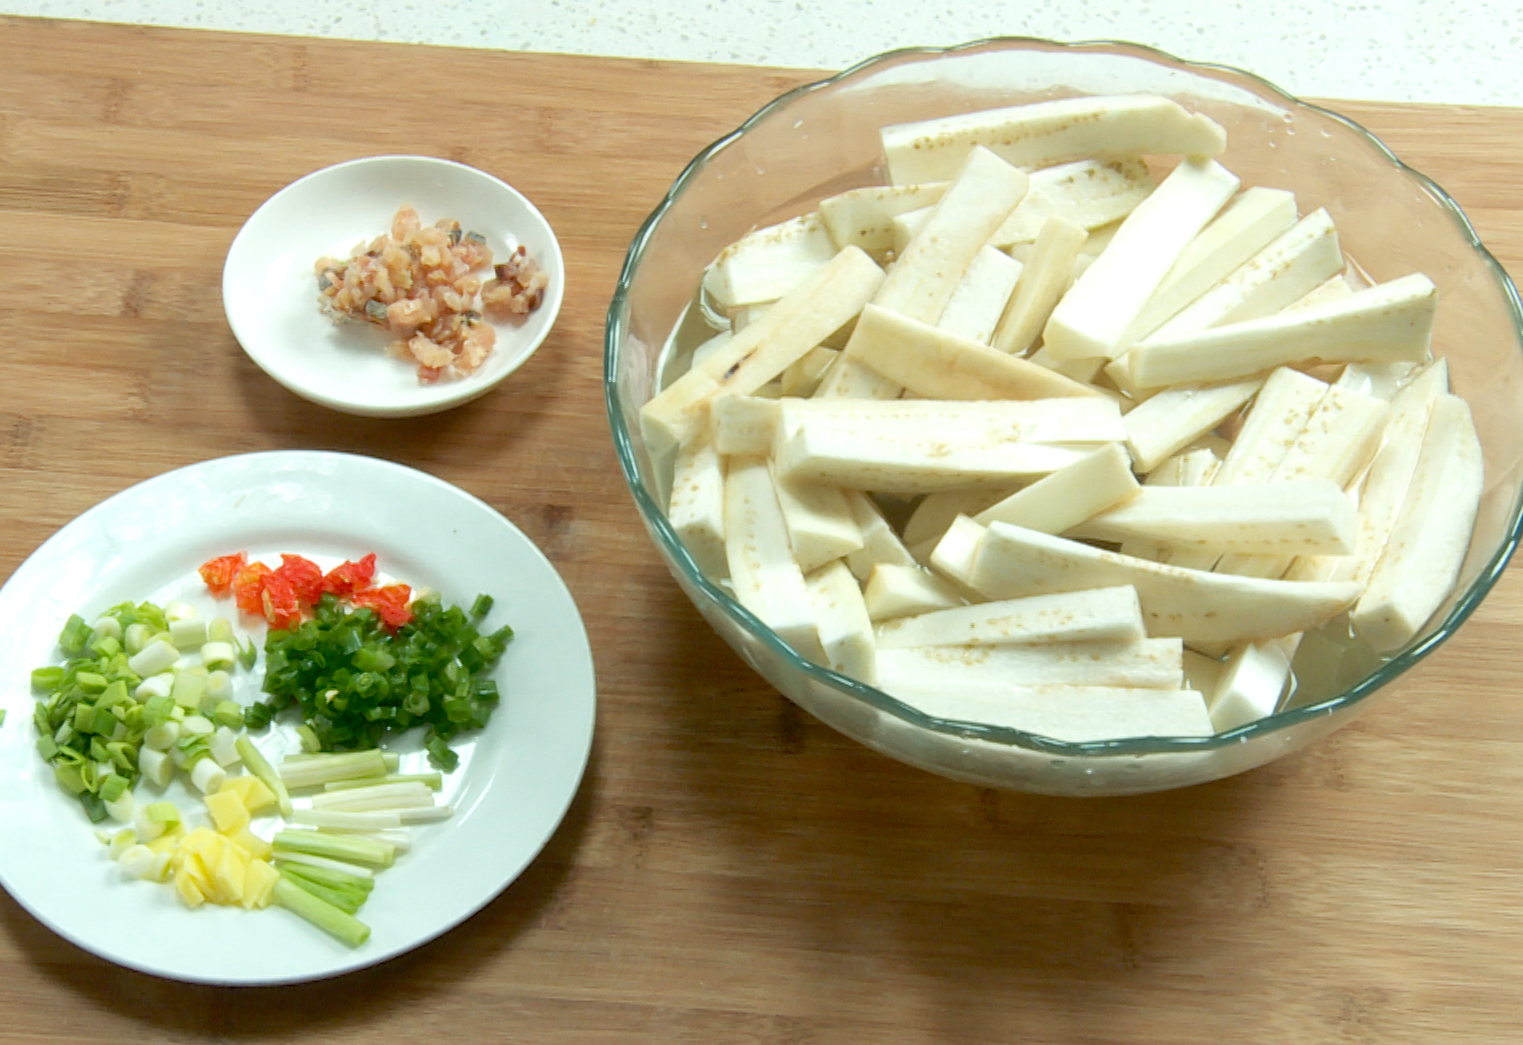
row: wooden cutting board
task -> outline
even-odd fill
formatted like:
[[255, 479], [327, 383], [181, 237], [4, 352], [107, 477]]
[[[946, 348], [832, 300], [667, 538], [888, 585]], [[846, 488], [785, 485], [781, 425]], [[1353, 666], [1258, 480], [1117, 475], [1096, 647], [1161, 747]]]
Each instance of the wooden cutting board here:
[[[1175, 793], [1114, 801], [1068, 801], [987, 791], [942, 780], [875, 755], [799, 713], [718, 643], [658, 562], [615, 468], [601, 396], [601, 332], [606, 304], [632, 233], [691, 154], [811, 73], [124, 28], [0, 18], [0, 271], [8, 320], [0, 400], [0, 579], [69, 519], [128, 485], [190, 462], [253, 449], [326, 448], [388, 457], [444, 477], [501, 509], [549, 554], [581, 604], [594, 647], [600, 686], [599, 730], [587, 776], [565, 824], [529, 871], [476, 917], [413, 954], [333, 983], [243, 991], [176, 985], [115, 967], [68, 944], [0, 894], [0, 1042], [242, 1041], [409, 1043], [421, 1040], [552, 1042], [958, 1043], [1505, 1042], [1523, 1022], [1523, 706], [1517, 691], [1523, 585], [1511, 571], [1459, 636], [1403, 679], [1373, 712], [1317, 747], [1236, 779]], [[339, 160], [387, 152], [428, 152], [502, 175], [539, 204], [563, 237], [569, 291], [557, 331], [529, 365], [491, 396], [450, 413], [403, 423], [354, 419], [313, 407], [275, 386], [244, 357], [224, 322], [219, 290], [221, 260], [239, 224], [266, 196], [303, 173]], [[1523, 274], [1523, 111], [1338, 103], [1456, 196], [1505, 265]], [[6, 665], [10, 687], [30, 665]]]

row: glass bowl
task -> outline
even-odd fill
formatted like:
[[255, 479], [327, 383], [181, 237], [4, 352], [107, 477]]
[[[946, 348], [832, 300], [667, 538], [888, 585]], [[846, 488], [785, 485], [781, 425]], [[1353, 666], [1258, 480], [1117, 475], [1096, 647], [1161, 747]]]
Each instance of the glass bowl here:
[[[643, 521], [673, 576], [719, 635], [768, 682], [822, 721], [879, 752], [945, 776], [981, 785], [1052, 794], [1128, 794], [1190, 785], [1240, 773], [1296, 750], [1354, 719], [1377, 693], [1453, 634], [1490, 590], [1519, 539], [1523, 436], [1523, 313], [1516, 290], [1454, 201], [1429, 179], [1403, 164], [1369, 132], [1333, 112], [1296, 100], [1249, 73], [1187, 62], [1127, 43], [1062, 44], [1032, 39], [993, 39], [949, 49], [894, 51], [783, 95], [693, 159], [639, 231], [630, 248], [608, 315], [605, 352], [606, 400], [617, 454]], [[1450, 361], [1452, 389], [1469, 401], [1484, 451], [1487, 484], [1459, 585], [1413, 642], [1386, 659], [1345, 657], [1321, 672], [1297, 659], [1296, 692], [1285, 711], [1210, 737], [1146, 737], [1087, 743], [1062, 742], [1018, 730], [931, 718], [875, 689], [803, 659], [699, 570], [668, 523], [661, 498], [668, 462], [653, 460], [639, 433], [638, 410], [676, 371], [669, 345], [680, 345], [703, 270], [721, 249], [750, 230], [808, 211], [821, 197], [885, 180], [878, 134], [880, 125], [1079, 94], [1163, 94], [1218, 121], [1228, 133], [1228, 151], [1218, 159], [1244, 182], [1294, 190], [1302, 214], [1324, 205], [1333, 217], [1346, 253], [1376, 282], [1420, 270], [1440, 288], [1433, 349]]]

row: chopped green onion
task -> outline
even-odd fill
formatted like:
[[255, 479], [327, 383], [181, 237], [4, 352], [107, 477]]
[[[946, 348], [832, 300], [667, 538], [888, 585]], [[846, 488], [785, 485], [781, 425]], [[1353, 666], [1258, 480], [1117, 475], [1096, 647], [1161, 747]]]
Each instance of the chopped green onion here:
[[169, 640], [179, 651], [200, 649], [208, 640], [207, 624], [204, 620], [183, 618], [170, 621]]
[[507, 626], [484, 636], [475, 625], [493, 604], [489, 596], [478, 596], [469, 612], [444, 604], [435, 593], [413, 601], [411, 621], [390, 632], [369, 609], [350, 610], [330, 595], [319, 600], [312, 619], [289, 631], [272, 631], [266, 639], [265, 699], [255, 706], [266, 709], [246, 714], [246, 721], [257, 726], [288, 707], [299, 710], [303, 724], [298, 731], [306, 750], [339, 751], [374, 749], [385, 734], [426, 726], [429, 758], [440, 769], [453, 769], [459, 762], [448, 743], [459, 733], [483, 727], [500, 699], [495, 682], [483, 676], [496, 664], [513, 633]]
[[350, 946], [359, 946], [369, 938], [370, 929], [356, 918], [306, 890], [286, 873], [281, 871], [281, 876], [274, 882], [273, 897], [275, 901], [316, 926]]
[[315, 830], [301, 830], [286, 829], [276, 832], [272, 840], [275, 853], [302, 853], [350, 863], [379, 867], [390, 867], [395, 857], [395, 847], [388, 844], [349, 836], [331, 835]]
[[63, 681], [65, 674], [65, 669], [58, 666], [50, 666], [34, 669], [31, 674], [31, 682], [33, 689], [46, 692], [55, 689]]
[[74, 614], [69, 617], [60, 635], [59, 644], [66, 654], [77, 655], [84, 651], [90, 639], [92, 630], [80, 616]]
[[337, 887], [311, 879], [302, 873], [303, 864], [283, 864], [279, 869], [281, 873], [308, 892], [350, 915], [355, 914], [368, 897], [368, 892], [350, 888]]
[[373, 890], [375, 883], [374, 875], [367, 869], [361, 869], [363, 873], [358, 875], [317, 864], [303, 863], [285, 865], [291, 870], [298, 873], [302, 878], [347, 891], [363, 892], [366, 896]]
[[331, 781], [384, 777], [387, 773], [387, 765], [383, 754], [378, 748], [365, 751], [322, 754], [312, 758], [295, 761], [288, 759], [281, 766], [281, 778], [288, 788], [300, 788], [324, 785]]
[[325, 791], [311, 796], [312, 808], [355, 810], [394, 810], [413, 807], [433, 805], [434, 799], [432, 792], [425, 784], [414, 781], [335, 791]]
[[441, 772], [435, 771], [426, 773], [406, 774], [389, 773], [382, 776], [354, 779], [334, 780], [324, 783], [324, 791], [349, 790], [385, 784], [416, 782], [424, 784], [432, 790], [437, 791], [443, 787], [443, 776]]

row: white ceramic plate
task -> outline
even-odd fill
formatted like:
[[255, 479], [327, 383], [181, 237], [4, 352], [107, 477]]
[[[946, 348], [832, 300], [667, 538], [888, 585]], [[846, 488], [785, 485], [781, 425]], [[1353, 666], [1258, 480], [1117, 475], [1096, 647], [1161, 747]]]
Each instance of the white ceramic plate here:
[[[505, 182], [469, 166], [425, 156], [382, 156], [349, 161], [310, 173], [275, 194], [250, 217], [232, 243], [223, 271], [224, 308], [234, 335], [254, 362], [289, 391], [332, 409], [363, 416], [406, 417], [441, 411], [483, 395], [524, 363], [549, 334], [563, 301], [565, 274], [560, 247], [548, 222], [529, 201]], [[365, 323], [337, 322], [320, 312], [314, 263], [325, 254], [346, 259], [354, 247], [388, 231], [397, 208], [411, 203], [426, 225], [447, 217], [484, 236], [497, 260], [522, 243], [550, 280], [542, 304], [521, 322], [494, 321], [498, 339], [492, 355], [472, 375], [428, 385], [419, 382], [414, 365], [385, 355], [386, 333]]]
[[[112, 497], [69, 523], [22, 564], [0, 592], [0, 705], [8, 714], [0, 730], [0, 883], [37, 918], [84, 949], [133, 969], [180, 980], [226, 984], [269, 984], [308, 980], [367, 966], [409, 950], [468, 918], [516, 878], [555, 831], [576, 792], [588, 756], [594, 721], [594, 677], [589, 645], [576, 605], [551, 564], [520, 531], [489, 506], [449, 484], [413, 469], [367, 457], [321, 452], [272, 452], [217, 459], [162, 475]], [[414, 848], [381, 873], [360, 918], [373, 928], [370, 941], [352, 950], [283, 909], [184, 908], [168, 884], [123, 880], [78, 804], [61, 790], [36, 750], [28, 676], [33, 667], [62, 662], [55, 639], [70, 613], [89, 615], [122, 601], [186, 599], [231, 617], [262, 645], [263, 634], [225, 600], [212, 601], [195, 572], [201, 561], [238, 550], [277, 564], [280, 551], [305, 554], [325, 566], [374, 551], [386, 575], [441, 592], [448, 602], [466, 606], [483, 590], [496, 598], [485, 628], [511, 624], [516, 633], [496, 672], [503, 699], [485, 730], [455, 739], [462, 765], [447, 777], [443, 797], [458, 810], [452, 820], [413, 829]], [[250, 734], [273, 759], [297, 747], [289, 724]], [[253, 672], [239, 674], [240, 697], [246, 704], [258, 695], [263, 656]], [[174, 783], [169, 794], [188, 815], [204, 816], [204, 807]], [[427, 767], [414, 736], [400, 743], [404, 767]], [[279, 818], [255, 821], [268, 836]]]

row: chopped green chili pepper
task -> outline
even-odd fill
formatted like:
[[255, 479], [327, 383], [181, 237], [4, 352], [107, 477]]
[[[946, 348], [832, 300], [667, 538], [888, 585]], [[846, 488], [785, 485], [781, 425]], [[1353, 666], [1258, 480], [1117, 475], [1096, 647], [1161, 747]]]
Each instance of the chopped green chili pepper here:
[[314, 616], [291, 630], [271, 630], [266, 640], [265, 699], [245, 711], [245, 726], [259, 728], [284, 709], [298, 708], [304, 723], [298, 730], [308, 750], [349, 751], [375, 748], [385, 734], [426, 726], [425, 747], [433, 764], [444, 770], [454, 769], [459, 760], [447, 743], [460, 732], [482, 728], [500, 699], [496, 683], [483, 675], [494, 667], [514, 634], [509, 626], [484, 635], [477, 626], [492, 604], [490, 596], [478, 596], [469, 612], [444, 604], [436, 594], [412, 602], [412, 620], [391, 632], [370, 608], [350, 609], [331, 594], [325, 594], [314, 608]]

